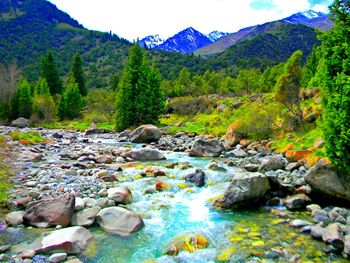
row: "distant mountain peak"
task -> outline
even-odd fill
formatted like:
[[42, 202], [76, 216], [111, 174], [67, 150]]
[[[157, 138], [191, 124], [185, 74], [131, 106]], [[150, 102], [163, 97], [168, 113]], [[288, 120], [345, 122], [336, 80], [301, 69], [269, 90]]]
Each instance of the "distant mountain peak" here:
[[161, 38], [159, 34], [154, 34], [156, 35], [152, 35], [146, 36], [146, 37], [139, 41], [140, 46], [144, 48], [148, 48], [152, 49], [162, 44], [165, 40], [162, 38]]
[[229, 35], [230, 33], [218, 31], [213, 31], [207, 35], [206, 36], [213, 42], [214, 42], [225, 36]]
[[319, 12], [312, 10], [306, 10], [308, 11], [304, 11], [297, 14], [300, 14], [309, 19], [312, 19], [320, 17], [327, 15], [327, 14], [320, 12]]

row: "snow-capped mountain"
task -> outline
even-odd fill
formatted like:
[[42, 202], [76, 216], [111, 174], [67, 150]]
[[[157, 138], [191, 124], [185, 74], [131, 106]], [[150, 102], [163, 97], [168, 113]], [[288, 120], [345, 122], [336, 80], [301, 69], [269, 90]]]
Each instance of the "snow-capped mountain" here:
[[208, 38], [209, 39], [213, 42], [214, 42], [225, 36], [229, 35], [229, 33], [227, 33], [219, 31], [214, 31], [206, 35]]
[[323, 12], [318, 12], [311, 10], [307, 10], [309, 11], [300, 12], [293, 15], [282, 20], [283, 21], [288, 22], [294, 24], [301, 24], [315, 28], [322, 30], [328, 30], [332, 28], [334, 24], [333, 23], [329, 18], [328, 14], [322, 13]]
[[207, 36], [203, 34], [191, 27], [189, 27], [170, 38], [160, 45], [155, 47], [154, 49], [164, 50], [169, 51], [173, 51], [183, 53], [190, 53], [204, 46], [211, 44], [212, 42]]
[[156, 47], [157, 46], [161, 45], [165, 40], [160, 37], [159, 34], [155, 34], [157, 35], [151, 35], [146, 37], [139, 41], [140, 46], [144, 48], [147, 48], [152, 49]]

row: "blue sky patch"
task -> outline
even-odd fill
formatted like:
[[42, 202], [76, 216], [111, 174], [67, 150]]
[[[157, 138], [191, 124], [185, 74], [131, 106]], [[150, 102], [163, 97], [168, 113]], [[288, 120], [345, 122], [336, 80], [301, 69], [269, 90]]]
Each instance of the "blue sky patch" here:
[[270, 9], [274, 7], [274, 4], [272, 0], [254, 0], [250, 5], [250, 7], [256, 10], [263, 10]]

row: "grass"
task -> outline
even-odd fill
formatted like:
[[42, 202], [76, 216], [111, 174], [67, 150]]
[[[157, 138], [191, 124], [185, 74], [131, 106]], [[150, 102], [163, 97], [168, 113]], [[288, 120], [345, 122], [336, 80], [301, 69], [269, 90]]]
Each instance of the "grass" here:
[[42, 137], [38, 132], [32, 131], [24, 133], [16, 131], [12, 132], [11, 131], [10, 135], [12, 139], [18, 141], [23, 144], [32, 144], [43, 143], [47, 143], [48, 141], [48, 140]]
[[[88, 129], [90, 127], [91, 123], [75, 120], [73, 121], [66, 121], [50, 123], [42, 123], [38, 126], [49, 129], [60, 129], [71, 130], [84, 131]], [[111, 123], [98, 123], [96, 124], [97, 128], [99, 128], [109, 130], [113, 130], [115, 126], [115, 124]]]
[[7, 147], [4, 137], [0, 136], [0, 147], [3, 151], [0, 151], [0, 207], [5, 207], [6, 203], [7, 198], [8, 200], [8, 189], [13, 186], [10, 182], [10, 179], [11, 175], [9, 172], [9, 167], [3, 162], [4, 158], [4, 151]]

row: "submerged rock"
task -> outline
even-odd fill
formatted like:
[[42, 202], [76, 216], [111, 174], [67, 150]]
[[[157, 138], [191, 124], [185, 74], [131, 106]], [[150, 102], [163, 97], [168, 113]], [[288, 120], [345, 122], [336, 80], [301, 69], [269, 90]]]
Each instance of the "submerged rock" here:
[[46, 199], [38, 201], [33, 202], [28, 204], [27, 209], [23, 217], [25, 223], [38, 227], [45, 228], [47, 227], [60, 225], [64, 227], [69, 225], [71, 221], [73, 214], [75, 206], [75, 196], [70, 194], [66, 194], [55, 199]]
[[205, 185], [205, 174], [202, 170], [198, 169], [196, 169], [195, 173], [188, 174], [185, 178], [186, 181], [190, 182], [195, 184], [195, 185], [200, 187]]
[[190, 156], [194, 156], [213, 157], [218, 157], [225, 149], [223, 143], [219, 140], [215, 138], [213, 139], [208, 139], [206, 140], [201, 138], [196, 140], [195, 140], [189, 153]]
[[137, 231], [144, 226], [144, 223], [140, 216], [134, 213], [133, 213], [126, 209], [119, 207], [110, 207], [101, 210], [97, 216], [97, 221], [103, 230], [110, 233], [119, 235], [124, 236], [130, 236], [132, 233]]
[[269, 182], [266, 176], [260, 173], [242, 173], [234, 176], [230, 184], [226, 190], [223, 197], [215, 201], [214, 205], [225, 208], [236, 208], [248, 206], [253, 206], [257, 207], [258, 205], [257, 201], [264, 197], [270, 188]]
[[190, 235], [185, 235], [178, 237], [175, 238], [168, 247], [164, 250], [163, 254], [171, 255], [172, 256], [176, 256], [181, 251], [187, 251], [191, 253], [195, 252], [198, 249], [208, 248], [209, 242], [207, 238], [203, 236], [196, 234], [188, 234]]
[[135, 129], [131, 134], [129, 138], [129, 141], [133, 143], [147, 143], [156, 142], [160, 139], [162, 135], [160, 131], [156, 126], [148, 124], [149, 125], [143, 125]]

